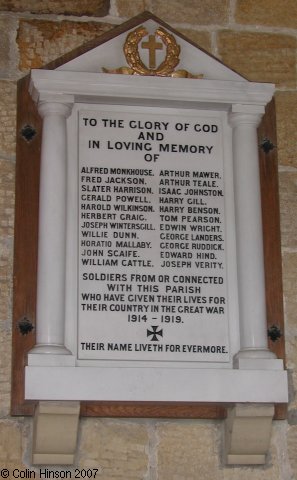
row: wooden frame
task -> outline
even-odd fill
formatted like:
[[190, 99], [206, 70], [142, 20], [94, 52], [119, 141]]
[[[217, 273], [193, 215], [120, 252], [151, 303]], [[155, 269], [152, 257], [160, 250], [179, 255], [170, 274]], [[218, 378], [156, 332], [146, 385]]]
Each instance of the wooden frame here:
[[[40, 159], [42, 124], [35, 105], [28, 93], [29, 75], [18, 82], [17, 154], [16, 173], [15, 238], [14, 265], [13, 341], [11, 413], [15, 415], [33, 415], [36, 402], [24, 401], [24, 369], [27, 353], [35, 344], [35, 328], [26, 334], [21, 333], [20, 324], [25, 319], [35, 327], [36, 283], [38, 236], [39, 163]], [[262, 201], [266, 285], [267, 327], [276, 326], [283, 335], [275, 341], [269, 341], [269, 347], [280, 358], [284, 358], [284, 333], [280, 236], [277, 151], [275, 147], [269, 150], [269, 140], [272, 146], [276, 144], [275, 102], [271, 102], [267, 107], [259, 129], [259, 147]], [[216, 419], [225, 417], [227, 405], [188, 403], [181, 404], [173, 403], [126, 402], [122, 403], [112, 402], [81, 402], [81, 415], [88, 416], [131, 417], [196, 418], [205, 418]], [[43, 68], [54, 69], [90, 49], [112, 38], [115, 35], [109, 32], [98, 39]], [[155, 18], [150, 14], [142, 14], [118, 28], [117, 33], [132, 27], [141, 20], [145, 21], [149, 18]], [[286, 405], [277, 405], [275, 418], [281, 419], [286, 417]]]

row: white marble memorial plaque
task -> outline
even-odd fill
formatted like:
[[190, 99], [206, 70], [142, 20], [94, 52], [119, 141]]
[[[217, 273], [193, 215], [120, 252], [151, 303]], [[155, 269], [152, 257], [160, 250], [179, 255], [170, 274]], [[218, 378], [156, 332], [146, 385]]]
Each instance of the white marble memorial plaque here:
[[[148, 14], [147, 21], [141, 16], [137, 30], [134, 23], [111, 38], [54, 70], [32, 70], [30, 82], [30, 92], [43, 122], [41, 151], [36, 324], [36, 345], [29, 351], [25, 380], [25, 399], [30, 400], [58, 400], [136, 402], [270, 403], [287, 401], [287, 380], [282, 363], [268, 350], [267, 337], [257, 127], [274, 92], [274, 85], [249, 82], [172, 31]], [[149, 36], [166, 38], [165, 67], [172, 67], [172, 44], [180, 61], [174, 75], [180, 78], [165, 78], [150, 70], [148, 75], [118, 75], [104, 72], [126, 73], [130, 61], [124, 54], [130, 47], [143, 49], [142, 43], [134, 40], [147, 31]], [[99, 405], [94, 405], [91, 412], [101, 412]]]
[[79, 115], [79, 282], [78, 358], [82, 360], [122, 360], [192, 362], [229, 362], [229, 332], [228, 301], [225, 242], [224, 133], [225, 112], [193, 111], [162, 109], [160, 114], [151, 108], [120, 108], [99, 106], [95, 108], [80, 110]]

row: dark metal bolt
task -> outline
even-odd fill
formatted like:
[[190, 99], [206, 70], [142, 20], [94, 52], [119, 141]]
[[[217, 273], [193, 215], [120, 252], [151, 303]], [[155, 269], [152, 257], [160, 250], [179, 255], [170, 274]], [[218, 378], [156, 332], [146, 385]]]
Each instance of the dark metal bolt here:
[[268, 138], [264, 138], [260, 144], [260, 148], [267, 154], [276, 147]]
[[37, 133], [35, 129], [30, 125], [26, 124], [21, 130], [21, 134], [24, 139], [28, 142], [29, 142], [34, 138]]
[[20, 332], [22, 335], [26, 335], [31, 332], [34, 328], [33, 324], [30, 321], [27, 317], [23, 317], [18, 323], [18, 327]]
[[280, 328], [276, 325], [271, 325], [273, 326], [269, 327], [267, 332], [268, 334], [268, 336], [272, 342], [274, 342], [278, 340], [282, 335]]

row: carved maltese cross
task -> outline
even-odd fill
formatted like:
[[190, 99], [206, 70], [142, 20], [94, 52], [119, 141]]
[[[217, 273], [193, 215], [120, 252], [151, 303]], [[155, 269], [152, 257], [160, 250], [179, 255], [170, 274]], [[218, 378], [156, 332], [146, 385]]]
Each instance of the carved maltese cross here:
[[157, 326], [152, 326], [151, 329], [153, 330], [148, 330], [147, 328], [147, 337], [153, 337], [149, 340], [154, 341], [159, 341], [159, 340], [158, 336], [163, 337], [163, 329], [158, 330], [159, 327]]

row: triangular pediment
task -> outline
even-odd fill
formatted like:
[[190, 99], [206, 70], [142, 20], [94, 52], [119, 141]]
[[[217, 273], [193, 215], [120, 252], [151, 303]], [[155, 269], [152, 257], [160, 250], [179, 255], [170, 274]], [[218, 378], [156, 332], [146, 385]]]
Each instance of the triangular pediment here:
[[[128, 48], [133, 50], [132, 62], [136, 60], [148, 69], [156, 69], [165, 62], [172, 61], [177, 64], [174, 70], [185, 72], [190, 75], [201, 77], [207, 80], [246, 81], [243, 77], [203, 50], [181, 34], [177, 32], [164, 22], [148, 12], [144, 13], [115, 28], [106, 34], [75, 52], [73, 52], [60, 63], [55, 69], [61, 71], [98, 73], [115, 71], [120, 72], [130, 67], [124, 52], [124, 44], [127, 50], [127, 36], [131, 41]], [[158, 37], [158, 31], [161, 27], [165, 38]], [[153, 46], [149, 47], [149, 41], [155, 42]], [[179, 51], [178, 58], [175, 51]]]

